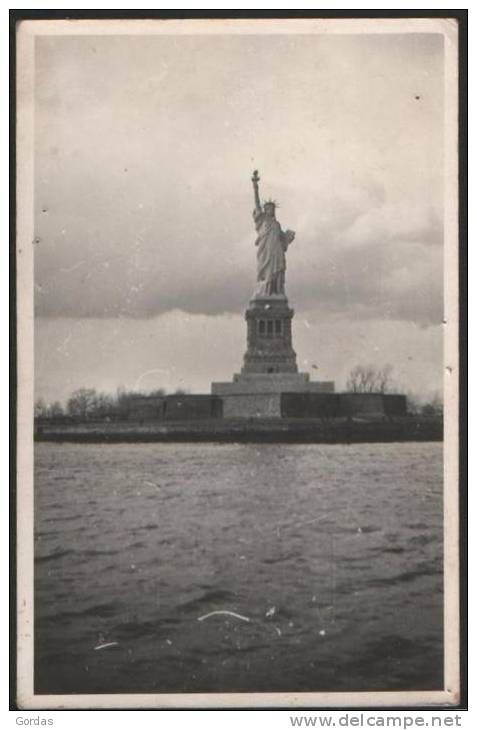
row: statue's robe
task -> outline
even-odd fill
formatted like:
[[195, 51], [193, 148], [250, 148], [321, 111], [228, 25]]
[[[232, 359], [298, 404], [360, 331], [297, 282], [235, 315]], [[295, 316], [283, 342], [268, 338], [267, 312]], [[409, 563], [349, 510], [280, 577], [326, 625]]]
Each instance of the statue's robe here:
[[278, 221], [274, 218], [266, 217], [262, 210], [256, 208], [253, 213], [256, 230], [258, 235], [255, 244], [257, 248], [257, 281], [263, 285], [263, 293], [267, 295], [284, 293], [284, 284], [286, 264], [285, 253], [289, 245]]

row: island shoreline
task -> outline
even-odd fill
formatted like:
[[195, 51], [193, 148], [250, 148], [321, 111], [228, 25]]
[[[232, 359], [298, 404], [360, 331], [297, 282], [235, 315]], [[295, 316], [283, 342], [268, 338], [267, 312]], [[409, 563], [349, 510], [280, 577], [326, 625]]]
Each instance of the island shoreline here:
[[383, 421], [361, 420], [337, 421], [329, 420], [294, 420], [248, 419], [240, 421], [208, 421], [164, 423], [129, 423], [125, 422], [107, 423], [88, 423], [61, 425], [36, 425], [34, 437], [35, 442], [76, 443], [162, 443], [178, 442], [253, 443], [296, 443], [301, 444], [314, 443], [319, 444], [412, 442], [443, 441], [443, 425], [440, 419], [419, 419], [405, 418]]

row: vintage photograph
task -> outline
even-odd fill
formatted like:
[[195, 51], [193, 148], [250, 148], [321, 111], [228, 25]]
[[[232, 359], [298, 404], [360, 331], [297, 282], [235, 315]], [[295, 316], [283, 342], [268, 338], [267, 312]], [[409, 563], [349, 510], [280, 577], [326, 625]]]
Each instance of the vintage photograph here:
[[32, 21], [21, 23], [18, 45], [19, 223], [19, 421], [19, 698], [25, 707], [179, 706], [285, 706], [291, 694], [303, 705], [458, 703], [457, 442], [457, 30], [455, 20], [424, 20]]

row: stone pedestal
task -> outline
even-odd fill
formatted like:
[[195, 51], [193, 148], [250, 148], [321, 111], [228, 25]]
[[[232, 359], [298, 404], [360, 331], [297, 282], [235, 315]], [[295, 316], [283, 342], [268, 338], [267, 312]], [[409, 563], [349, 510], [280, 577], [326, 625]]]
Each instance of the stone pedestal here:
[[229, 382], [212, 382], [211, 391], [213, 395], [221, 396], [224, 404], [224, 417], [239, 416], [257, 416], [268, 417], [280, 415], [280, 394], [285, 393], [332, 393], [334, 389], [334, 382], [312, 382], [308, 373], [298, 372], [295, 352], [292, 345], [292, 319], [295, 312], [289, 307], [286, 295], [258, 296], [252, 299], [245, 313], [247, 325], [247, 349], [244, 356], [244, 363], [240, 373], [233, 376], [233, 380]]
[[244, 358], [244, 364], [241, 371], [242, 375], [263, 374], [297, 373], [296, 354], [292, 346], [292, 329], [291, 324], [294, 312], [288, 305], [288, 301], [284, 294], [253, 299], [246, 311], [245, 316], [247, 324], [247, 348]]

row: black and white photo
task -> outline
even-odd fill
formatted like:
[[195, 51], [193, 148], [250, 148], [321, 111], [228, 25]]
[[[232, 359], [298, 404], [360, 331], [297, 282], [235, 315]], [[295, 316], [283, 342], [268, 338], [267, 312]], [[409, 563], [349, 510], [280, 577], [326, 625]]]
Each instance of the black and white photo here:
[[191, 702], [210, 707], [287, 706], [292, 696], [303, 706], [453, 705], [459, 700], [457, 462], [458, 422], [457, 160], [457, 29], [454, 19], [27, 21], [21, 25], [18, 47], [19, 234], [18, 238], [19, 428], [19, 700], [23, 707], [180, 707]]

